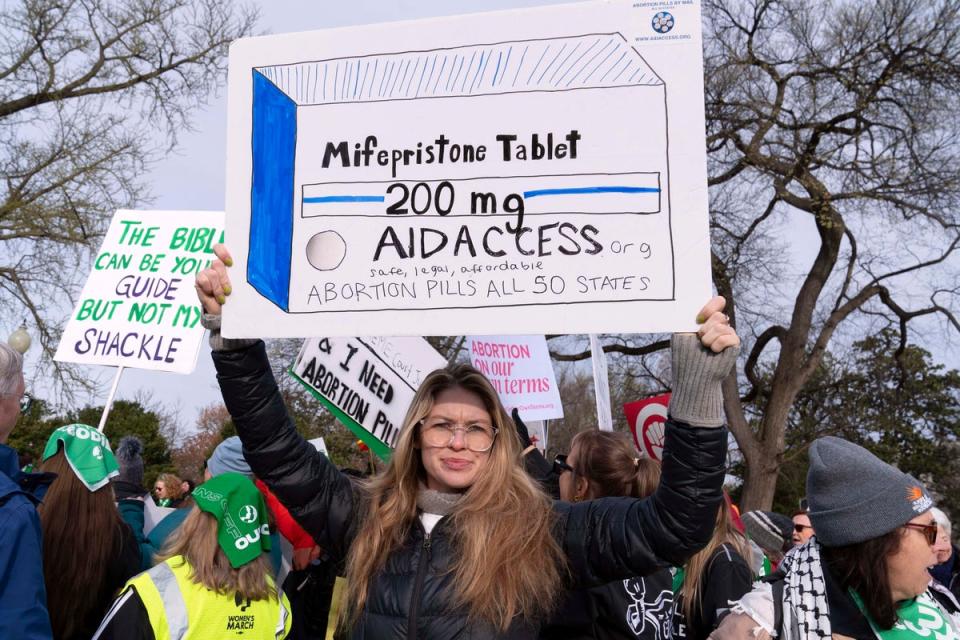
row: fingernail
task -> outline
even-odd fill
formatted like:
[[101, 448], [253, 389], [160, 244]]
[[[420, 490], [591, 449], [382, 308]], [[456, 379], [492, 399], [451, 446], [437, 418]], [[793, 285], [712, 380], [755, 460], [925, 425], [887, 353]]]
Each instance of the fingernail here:
[[230, 295], [232, 291], [232, 287], [229, 285], [225, 285], [224, 288], [224, 294], [228, 296]]
[[225, 303], [225, 296], [223, 295], [218, 295], [217, 298], [218, 301], [221, 305]]
[[224, 264], [229, 267], [233, 266], [233, 262], [231, 258], [227, 258], [224, 260]]
[[702, 314], [698, 314], [696, 318], [696, 323], [698, 324], [702, 324], [706, 321]]

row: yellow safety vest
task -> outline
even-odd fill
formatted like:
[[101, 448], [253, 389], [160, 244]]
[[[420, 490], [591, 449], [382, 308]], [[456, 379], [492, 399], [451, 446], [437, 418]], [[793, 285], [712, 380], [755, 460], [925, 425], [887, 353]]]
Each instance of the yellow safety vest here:
[[[241, 638], [245, 640], [282, 640], [290, 631], [291, 621], [289, 600], [278, 590], [279, 598], [237, 602], [234, 594], [222, 595], [190, 580], [190, 567], [182, 556], [175, 556], [129, 580], [124, 589], [134, 586], [146, 609], [156, 640], [209, 640]], [[270, 584], [274, 586], [273, 580], [268, 577]]]

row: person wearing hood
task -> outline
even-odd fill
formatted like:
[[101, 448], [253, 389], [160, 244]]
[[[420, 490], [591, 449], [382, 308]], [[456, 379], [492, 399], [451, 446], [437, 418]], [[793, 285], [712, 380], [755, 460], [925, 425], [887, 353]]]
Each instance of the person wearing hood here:
[[118, 475], [118, 467], [107, 438], [95, 428], [81, 424], [71, 424], [56, 429], [48, 441], [43, 454], [40, 469], [57, 475], [38, 510], [43, 531], [43, 565], [53, 637], [57, 640], [88, 640], [118, 589], [141, 569], [141, 554], [135, 533], [122, 518], [116, 506], [110, 480]]
[[921, 482], [882, 461], [862, 447], [842, 439], [828, 436], [815, 440], [809, 449], [810, 465], [807, 478], [808, 512], [817, 535], [787, 555], [778, 571], [742, 598], [710, 637], [714, 640], [768, 639], [774, 637], [782, 640], [837, 639], [874, 640], [924, 638], [954, 639], [960, 637], [960, 606], [947, 589], [932, 581], [927, 568], [936, 563], [934, 548], [938, 531], [931, 510], [934, 504]]
[[129, 580], [92, 636], [92, 640], [198, 640], [204, 638], [241, 636], [246, 640], [283, 640], [290, 631], [291, 619], [288, 600], [277, 587], [267, 555], [271, 548], [266, 506], [262, 496], [248, 476], [227, 471], [196, 487], [192, 494], [196, 505], [162, 551], [157, 565]]

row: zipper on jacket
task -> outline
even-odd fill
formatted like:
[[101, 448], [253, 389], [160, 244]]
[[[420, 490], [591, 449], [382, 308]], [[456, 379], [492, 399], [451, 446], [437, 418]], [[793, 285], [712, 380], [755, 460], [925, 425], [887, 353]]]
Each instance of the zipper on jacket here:
[[425, 536], [422, 545], [414, 587], [411, 599], [410, 612], [408, 622], [408, 629], [407, 638], [417, 638], [417, 619], [424, 579], [430, 556], [431, 548], [431, 533], [425, 532]]

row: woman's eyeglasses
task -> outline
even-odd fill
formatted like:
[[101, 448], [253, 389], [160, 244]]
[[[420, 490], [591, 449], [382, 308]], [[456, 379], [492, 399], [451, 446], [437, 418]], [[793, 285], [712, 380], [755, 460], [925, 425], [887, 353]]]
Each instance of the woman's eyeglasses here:
[[553, 463], [553, 473], [558, 476], [563, 474], [565, 472], [574, 472], [574, 468], [567, 463], [567, 454], [557, 454]]
[[813, 529], [812, 525], [794, 524], [794, 532], [802, 534], [805, 529]]
[[906, 523], [903, 527], [917, 530], [922, 532], [928, 544], [931, 546], [935, 545], [938, 534], [938, 525], [935, 523], [928, 524], [912, 523]]
[[482, 453], [490, 450], [493, 445], [498, 429], [488, 424], [479, 422], [463, 425], [457, 425], [444, 419], [426, 419], [420, 420], [422, 443], [429, 447], [448, 447], [453, 445], [458, 432], [462, 433], [463, 441], [466, 448], [473, 452]]

